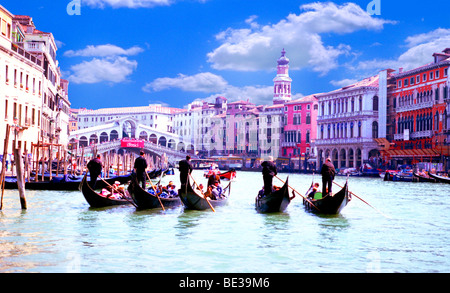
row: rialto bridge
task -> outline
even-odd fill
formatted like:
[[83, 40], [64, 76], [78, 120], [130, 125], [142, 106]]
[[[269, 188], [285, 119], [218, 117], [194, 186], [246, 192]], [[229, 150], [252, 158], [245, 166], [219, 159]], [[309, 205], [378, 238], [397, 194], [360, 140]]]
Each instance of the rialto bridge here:
[[[185, 157], [188, 153], [195, 158], [195, 150], [193, 144], [182, 141], [180, 137], [173, 133], [161, 131], [145, 125], [139, 124], [135, 118], [131, 117], [123, 117], [98, 126], [82, 129], [72, 132], [69, 138], [69, 143], [72, 149], [83, 149], [85, 154], [96, 152], [103, 153], [114, 150], [119, 151], [123, 148], [140, 149], [146, 150], [160, 156], [164, 154], [168, 156], [170, 163]], [[133, 140], [141, 142], [133, 146]], [[125, 145], [121, 142], [126, 140], [128, 143]]]

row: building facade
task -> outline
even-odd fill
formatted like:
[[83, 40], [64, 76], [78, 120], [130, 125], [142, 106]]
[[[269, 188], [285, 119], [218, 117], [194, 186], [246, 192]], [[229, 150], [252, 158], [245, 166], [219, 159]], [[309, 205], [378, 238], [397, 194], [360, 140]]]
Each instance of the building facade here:
[[317, 161], [317, 165], [320, 166], [324, 163], [326, 157], [330, 157], [336, 168], [350, 167], [358, 168], [362, 166], [364, 162], [379, 155], [378, 143], [374, 140], [380, 138], [379, 133], [385, 133], [386, 124], [379, 124], [379, 108], [386, 106], [386, 100], [380, 100], [379, 95], [379, 76], [377, 75], [365, 79], [349, 86], [327, 93], [317, 95], [318, 101], [319, 114], [317, 120], [317, 134], [316, 145], [318, 154]]
[[443, 162], [445, 157], [448, 164], [450, 126], [449, 107], [450, 97], [449, 86], [450, 48], [446, 48], [442, 53], [433, 53], [434, 61], [423, 66], [404, 72], [400, 68], [399, 73], [392, 75], [390, 79], [395, 86], [389, 89], [389, 94], [392, 95], [395, 109], [395, 129], [393, 145], [389, 151], [385, 153], [387, 158], [397, 160], [401, 163], [411, 163], [424, 160], [434, 162]]
[[[70, 103], [68, 97], [68, 82], [61, 79], [56, 54], [57, 49], [52, 34], [42, 32], [36, 29], [31, 17], [11, 14], [7, 9], [0, 5], [0, 111], [4, 116], [0, 124], [0, 137], [6, 138], [6, 124], [13, 125], [15, 131], [10, 133], [7, 153], [11, 155], [13, 141], [17, 141], [16, 146], [20, 148], [22, 152], [31, 152], [33, 144], [40, 142], [67, 145], [69, 132], [69, 117]], [[2, 155], [4, 146], [2, 142], [0, 148]]]

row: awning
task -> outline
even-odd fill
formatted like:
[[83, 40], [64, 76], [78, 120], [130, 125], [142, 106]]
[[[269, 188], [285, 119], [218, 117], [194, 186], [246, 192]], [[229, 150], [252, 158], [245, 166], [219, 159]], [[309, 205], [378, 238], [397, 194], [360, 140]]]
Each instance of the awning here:
[[380, 148], [380, 150], [388, 150], [390, 146], [390, 142], [385, 138], [377, 138], [373, 140], [378, 144], [378, 145]]
[[441, 154], [437, 152], [433, 149], [413, 149], [411, 150], [388, 150], [384, 152], [384, 155], [387, 156], [394, 158], [397, 157], [404, 158], [408, 158], [429, 157], [437, 157], [441, 155]]

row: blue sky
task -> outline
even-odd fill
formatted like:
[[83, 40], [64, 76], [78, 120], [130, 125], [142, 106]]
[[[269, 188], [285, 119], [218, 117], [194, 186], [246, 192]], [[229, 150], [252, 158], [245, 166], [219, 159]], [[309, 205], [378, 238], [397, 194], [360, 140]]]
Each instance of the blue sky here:
[[59, 47], [57, 55], [64, 78], [70, 80], [69, 97], [73, 108], [84, 107], [94, 109], [109, 107], [140, 106], [157, 103], [180, 108], [195, 100], [208, 100], [222, 94], [230, 101], [248, 100], [256, 104], [271, 104], [273, 80], [276, 73], [276, 61], [284, 47], [291, 62], [292, 90], [296, 97], [330, 91], [375, 74], [385, 68], [413, 68], [432, 61], [432, 54], [450, 46], [450, 20], [447, 1], [395, 1], [379, 0], [380, 15], [368, 15], [367, 7], [371, 0], [323, 2], [280, 0], [81, 0], [80, 15], [68, 15], [67, 7], [71, 0], [1, 0], [1, 4], [12, 13], [32, 16], [38, 29], [53, 33]]

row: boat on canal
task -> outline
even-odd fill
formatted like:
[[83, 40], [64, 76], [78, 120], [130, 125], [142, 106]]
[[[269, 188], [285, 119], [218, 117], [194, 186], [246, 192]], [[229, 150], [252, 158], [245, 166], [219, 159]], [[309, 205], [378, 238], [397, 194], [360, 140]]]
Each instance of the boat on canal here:
[[189, 177], [188, 178], [187, 183], [178, 190], [178, 194], [183, 204], [186, 209], [195, 210], [206, 210], [211, 209], [211, 205], [213, 207], [222, 206], [226, 204], [230, 195], [231, 187], [231, 181], [227, 187], [223, 189], [223, 196], [219, 199], [206, 199], [198, 188], [193, 187]]
[[287, 208], [290, 203], [289, 190], [288, 181], [288, 177], [284, 184], [280, 189], [276, 190], [270, 194], [261, 196], [257, 195], [255, 202], [255, 206], [256, 210], [260, 213], [270, 213], [283, 212]]
[[339, 214], [347, 205], [351, 200], [351, 195], [348, 190], [348, 180], [341, 190], [333, 195], [329, 195], [322, 197], [322, 192], [316, 192], [313, 198], [309, 197], [311, 193], [314, 192], [312, 186], [311, 187], [306, 194], [306, 198], [307, 198], [311, 198], [307, 201], [304, 198], [303, 203], [306, 209], [312, 212], [320, 214]]
[[429, 173], [429, 176], [434, 179], [438, 182], [441, 183], [445, 183], [450, 184], [450, 177], [446, 177], [435, 174]]
[[87, 181], [87, 175], [85, 175], [79, 185], [79, 188], [89, 205], [94, 208], [98, 208], [110, 206], [120, 205], [124, 205], [132, 203], [132, 199], [126, 190], [125, 198], [119, 198], [109, 197], [97, 192], [91, 187]]
[[416, 172], [413, 172], [413, 182], [427, 182], [436, 183], [437, 181], [436, 179], [431, 177], [427, 174], [420, 174]]
[[128, 191], [130, 195], [133, 199], [139, 209], [146, 209], [161, 208], [161, 204], [166, 208], [172, 208], [181, 205], [181, 201], [180, 197], [167, 198], [161, 197], [158, 198], [156, 195], [150, 193], [142, 188], [138, 182], [136, 176], [132, 176], [132, 178], [128, 187]]

